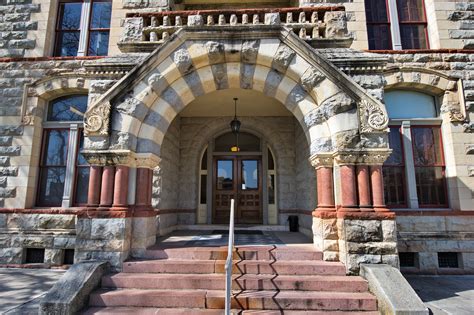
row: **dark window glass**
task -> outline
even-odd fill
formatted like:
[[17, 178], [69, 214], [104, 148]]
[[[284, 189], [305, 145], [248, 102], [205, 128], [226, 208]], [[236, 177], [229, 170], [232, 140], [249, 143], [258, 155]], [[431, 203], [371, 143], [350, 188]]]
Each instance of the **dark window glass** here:
[[43, 248], [27, 248], [26, 251], [25, 263], [44, 263], [45, 249]]
[[445, 179], [445, 168], [442, 150], [442, 146], [440, 132], [440, 127], [411, 127], [416, 181], [418, 199], [420, 206], [429, 207], [443, 207], [447, 206]]
[[201, 162], [201, 170], [207, 170], [207, 149], [206, 149], [203, 155]]
[[242, 181], [241, 185], [242, 190], [246, 190], [257, 189], [259, 188], [259, 178], [258, 161], [254, 160], [242, 160], [241, 163], [241, 175]]
[[49, 130], [45, 131], [44, 142], [44, 147], [42, 157], [42, 162], [40, 166], [40, 175], [38, 199], [38, 204], [41, 206], [61, 206], [64, 188], [67, 152], [69, 134], [68, 130], [61, 129], [59, 130]]
[[374, 50], [385, 50], [392, 49], [390, 28], [390, 24], [388, 10], [386, 1], [382, 0], [365, 0], [366, 15], [367, 21], [368, 39], [369, 45], [369, 49]]
[[260, 151], [260, 139], [257, 137], [251, 134], [243, 132], [239, 133], [238, 138], [232, 133], [230, 132], [216, 138], [215, 143], [215, 152], [229, 152], [233, 146], [236, 146], [238, 141], [238, 146], [241, 152], [255, 152]]
[[401, 252], [399, 253], [400, 267], [416, 267], [416, 264], [415, 253], [411, 252]]
[[458, 253], [452, 252], [439, 252], [438, 255], [438, 262], [439, 268], [459, 268], [458, 255]]
[[57, 56], [77, 56], [79, 46], [79, 42], [80, 32], [78, 31], [69, 31], [67, 32], [62, 32], [57, 34], [56, 45], [54, 55]]
[[207, 202], [207, 175], [201, 175], [201, 183], [200, 200], [200, 204], [206, 204]]
[[74, 262], [74, 249], [65, 249], [64, 252], [63, 264], [68, 265], [72, 265]]
[[271, 204], [275, 204], [275, 175], [269, 175], [268, 182], [268, 203]]
[[63, 30], [80, 30], [80, 25], [82, 6], [82, 2], [68, 2], [66, 3], [59, 3], [59, 12], [58, 29]]
[[47, 120], [50, 121], [83, 121], [83, 117], [87, 107], [88, 95], [76, 95], [74, 96], [68, 96], [59, 98], [53, 101], [49, 106]]
[[384, 164], [383, 169], [384, 190], [385, 200], [388, 207], [401, 207], [406, 206], [405, 172], [404, 158], [400, 131], [399, 127], [390, 127], [389, 140], [389, 145], [392, 150], [392, 153]]
[[424, 11], [423, 0], [397, 0], [397, 9], [400, 27], [400, 32], [402, 47], [404, 49], [424, 49], [428, 48], [428, 45], [426, 29], [427, 25]]
[[233, 161], [231, 160], [218, 160], [217, 163], [217, 186], [216, 188], [220, 190], [232, 190], [233, 188]]
[[76, 56], [78, 51], [80, 34], [80, 26], [82, 7], [82, 2], [64, 2], [59, 4], [59, 14], [56, 29], [56, 42], [54, 54], [56, 56]]
[[84, 138], [82, 130], [80, 132], [80, 138], [77, 157], [76, 162], [76, 169], [75, 196], [75, 205], [83, 205], [87, 204], [88, 187], [89, 181], [90, 168], [87, 162], [81, 153], [83, 148]]
[[268, 170], [273, 170], [275, 169], [274, 160], [273, 156], [270, 150], [268, 148]]
[[109, 36], [109, 31], [91, 31], [89, 37], [88, 55], [91, 56], [106, 56], [108, 52]]
[[92, 7], [92, 11], [90, 24], [90, 28], [93, 29], [107, 29], [110, 27], [112, 2], [93, 2]]

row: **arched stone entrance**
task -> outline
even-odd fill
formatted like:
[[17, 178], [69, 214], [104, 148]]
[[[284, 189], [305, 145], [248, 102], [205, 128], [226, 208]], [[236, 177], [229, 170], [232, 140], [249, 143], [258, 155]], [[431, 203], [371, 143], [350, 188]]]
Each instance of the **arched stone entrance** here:
[[[232, 88], [256, 90], [281, 102], [297, 121], [304, 133], [309, 149], [311, 163], [317, 172], [318, 206], [314, 219], [316, 225], [329, 218], [344, 225], [331, 235], [320, 235], [319, 227], [313, 226], [316, 246], [326, 253], [325, 259], [340, 259], [349, 264], [361, 254], [347, 252], [333, 241], [345, 237], [344, 226], [350, 227], [351, 213], [375, 213], [368, 215], [355, 215], [359, 218], [382, 221], [375, 211], [384, 211], [381, 165], [389, 153], [386, 137], [388, 119], [384, 106], [318, 53], [309, 49], [293, 33], [279, 27], [270, 27], [266, 33], [237, 30], [226, 30], [226, 38], [234, 38], [231, 42], [222, 40], [222, 31], [204, 35], [191, 31], [180, 31], [88, 108], [85, 119], [86, 140], [84, 154], [92, 165], [89, 204], [91, 208], [99, 206], [94, 215], [110, 216], [110, 210], [122, 211], [124, 217], [143, 218], [154, 216], [151, 201], [152, 169], [160, 165], [163, 140], [173, 120], [196, 98], [214, 91]], [[133, 228], [130, 251], [138, 252], [150, 244], [153, 232], [143, 234], [135, 242]], [[393, 220], [393, 216], [384, 214], [383, 218]], [[325, 242], [328, 237], [332, 242], [328, 248]]]

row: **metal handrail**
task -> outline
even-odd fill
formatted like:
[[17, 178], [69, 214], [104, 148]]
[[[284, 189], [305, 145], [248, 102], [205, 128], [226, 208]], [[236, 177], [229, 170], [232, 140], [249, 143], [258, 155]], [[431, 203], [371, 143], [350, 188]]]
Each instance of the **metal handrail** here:
[[226, 278], [225, 307], [225, 315], [230, 315], [231, 305], [232, 283], [232, 268], [233, 258], [234, 236], [234, 199], [231, 199], [230, 219], [229, 226], [229, 231], [228, 250], [227, 257], [225, 265]]

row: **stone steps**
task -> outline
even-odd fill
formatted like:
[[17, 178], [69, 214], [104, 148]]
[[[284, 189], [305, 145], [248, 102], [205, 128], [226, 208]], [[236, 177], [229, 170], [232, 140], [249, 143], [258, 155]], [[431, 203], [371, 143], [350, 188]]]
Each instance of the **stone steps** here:
[[[248, 274], [247, 274], [242, 275], [233, 275], [233, 289], [250, 290], [289, 290], [312, 291], [366, 292], [368, 289], [367, 282], [361, 277], [334, 276], [294, 275]], [[126, 288], [149, 289], [198, 289], [221, 290], [225, 290], [225, 278], [220, 274], [160, 274], [138, 273], [121, 273], [114, 275], [109, 275], [102, 278], [102, 288]]]
[[[345, 275], [345, 268], [343, 264], [339, 262], [313, 261], [281, 261], [259, 260], [246, 260], [238, 261], [234, 260], [233, 265], [233, 274], [268, 274], [291, 275]], [[225, 273], [225, 260], [151, 260], [149, 261], [137, 261], [124, 263], [123, 271], [127, 273], [196, 273], [200, 274], [217, 273]]]
[[[233, 255], [233, 294], [232, 307], [240, 314], [288, 314], [292, 315], [315, 314], [360, 314], [371, 315], [378, 314], [376, 298], [368, 292], [367, 282], [361, 277], [346, 276], [346, 268], [342, 263], [323, 261], [321, 253], [314, 250], [311, 246], [244, 246], [236, 248]], [[146, 251], [147, 260], [125, 262], [121, 273], [103, 276], [101, 287], [90, 295], [89, 307], [85, 314], [222, 314], [225, 300], [225, 280], [224, 269], [227, 252], [226, 247], [195, 247], [165, 248], [154, 246]]]
[[[333, 292], [299, 291], [253, 290], [246, 291], [235, 291], [232, 301], [232, 308], [248, 310], [250, 309], [259, 310], [327, 310], [350, 311], [377, 311], [376, 297], [366, 292]], [[225, 290], [166, 290], [144, 289], [129, 289], [107, 290], [102, 289], [92, 293], [90, 297], [90, 306], [108, 306], [117, 307], [121, 306], [132, 307], [186, 308], [224, 309]]]
[[[201, 309], [185, 308], [177, 309], [161, 308], [143, 307], [139, 308], [129, 307], [93, 307], [82, 314], [87, 315], [112, 315], [123, 314], [146, 315], [222, 315], [222, 310], [210, 309]], [[279, 310], [246, 310], [239, 312], [239, 310], [233, 310], [232, 314], [253, 315], [333, 315], [380, 315], [379, 311], [299, 311], [285, 311], [283, 312]]]

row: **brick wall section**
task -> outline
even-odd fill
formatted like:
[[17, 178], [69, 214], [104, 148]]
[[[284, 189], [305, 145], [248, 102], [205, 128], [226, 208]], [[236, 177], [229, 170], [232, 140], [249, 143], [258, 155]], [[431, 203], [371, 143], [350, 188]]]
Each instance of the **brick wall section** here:
[[31, 39], [31, 32], [38, 29], [38, 22], [31, 19], [31, 14], [40, 12], [40, 4], [33, 4], [31, 0], [0, 0], [0, 58], [5, 57], [21, 57], [25, 56], [25, 51], [34, 49], [36, 45], [35, 39]]

